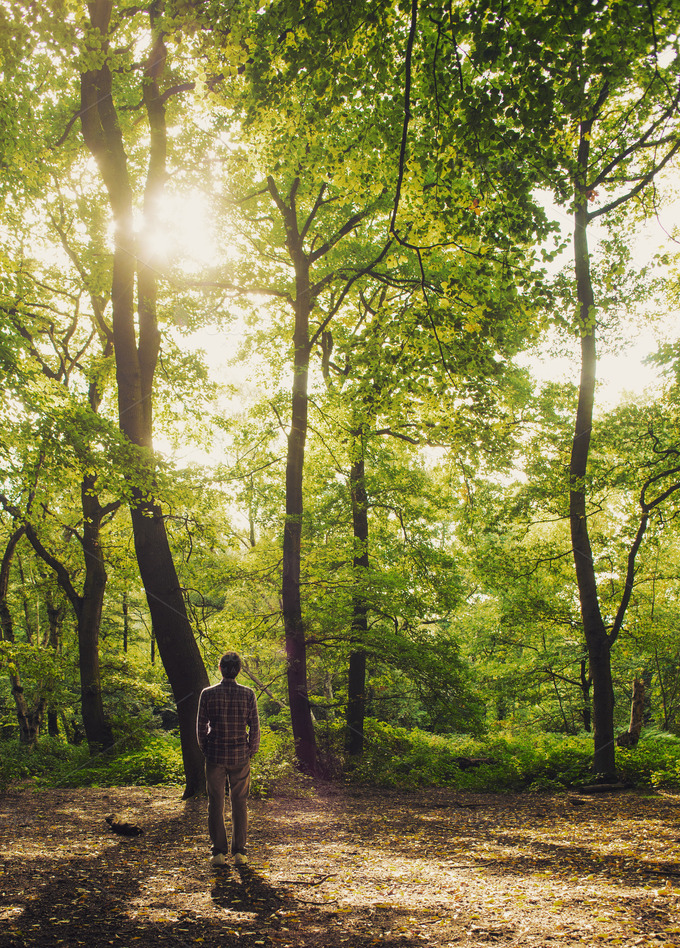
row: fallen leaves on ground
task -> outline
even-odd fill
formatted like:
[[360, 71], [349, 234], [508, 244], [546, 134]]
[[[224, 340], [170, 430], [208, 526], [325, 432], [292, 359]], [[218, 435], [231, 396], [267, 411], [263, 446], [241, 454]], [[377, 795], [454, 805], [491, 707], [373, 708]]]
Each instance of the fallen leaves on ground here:
[[[680, 948], [680, 796], [647, 796], [631, 792], [597, 797], [469, 794], [436, 790], [412, 794], [326, 786], [310, 797], [251, 801], [250, 866], [213, 870], [208, 863], [205, 798], [181, 802], [178, 790], [137, 788], [17, 791], [0, 798], [0, 948], [46, 948], [106, 945], [120, 948], [165, 948], [171, 946], [298, 948], [364, 948], [384, 946], [448, 948], [614, 946], [625, 948]], [[104, 818], [114, 810], [144, 829], [142, 837], [124, 838], [110, 833]]]

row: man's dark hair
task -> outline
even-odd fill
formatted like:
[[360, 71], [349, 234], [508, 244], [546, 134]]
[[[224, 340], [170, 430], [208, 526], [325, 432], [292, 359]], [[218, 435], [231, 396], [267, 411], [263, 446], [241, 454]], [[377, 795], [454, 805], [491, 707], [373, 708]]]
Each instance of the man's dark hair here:
[[241, 669], [241, 659], [237, 652], [227, 652], [221, 657], [219, 665], [223, 677], [231, 679], [236, 678]]

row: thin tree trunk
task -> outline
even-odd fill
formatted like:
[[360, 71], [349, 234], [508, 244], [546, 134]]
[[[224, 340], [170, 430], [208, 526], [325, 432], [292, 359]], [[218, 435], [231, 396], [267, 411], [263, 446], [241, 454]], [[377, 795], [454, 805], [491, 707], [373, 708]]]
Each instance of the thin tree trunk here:
[[100, 538], [102, 508], [94, 491], [96, 476], [89, 474], [84, 477], [81, 487], [82, 508], [84, 516], [83, 539], [83, 549], [85, 565], [85, 578], [78, 613], [79, 664], [81, 688], [81, 707], [87, 742], [91, 752], [110, 747], [113, 743], [113, 734], [103, 706], [100, 669], [99, 637], [107, 578]]
[[[18, 668], [12, 662], [9, 666], [9, 676], [12, 694], [14, 700], [19, 728], [20, 743], [34, 748], [39, 735], [46, 701], [40, 698], [35, 708], [29, 708]], [[13, 644], [15, 640], [12, 620], [7, 599], [11, 564], [17, 545], [26, 532], [22, 525], [9, 538], [0, 567], [0, 626], [2, 630], [2, 640]]]
[[[156, 640], [177, 707], [186, 781], [185, 798], [202, 790], [205, 785], [203, 758], [195, 738], [195, 720], [200, 692], [210, 682], [189, 622], [160, 507], [153, 495], [152, 416], [152, 387], [160, 340], [156, 316], [156, 276], [153, 267], [141, 262], [138, 277], [139, 341], [136, 334], [134, 296], [137, 257], [133, 226], [133, 199], [125, 149], [112, 94], [112, 75], [107, 62], [98, 68], [84, 72], [81, 77], [81, 118], [84, 141], [96, 160], [109, 195], [116, 231], [111, 294], [120, 427], [131, 443], [140, 448], [138, 469], [131, 472], [132, 490], [131, 514], [137, 559], [146, 594]], [[165, 177], [165, 115], [157, 78], [165, 69], [166, 51], [159, 33], [144, 71], [143, 96], [151, 131], [151, 149], [144, 209], [146, 215], [153, 214]], [[100, 33], [104, 53], [108, 52], [107, 35], [111, 11], [111, 0], [97, 0], [89, 5], [92, 26]]]
[[587, 663], [584, 658], [580, 664], [580, 673], [581, 691], [583, 699], [582, 717], [584, 730], [590, 733], [592, 726], [592, 716], [590, 699], [591, 679], [587, 672]]
[[613, 716], [614, 698], [611, 670], [610, 644], [600, 609], [595, 570], [589, 535], [586, 502], [586, 477], [592, 428], [597, 364], [595, 307], [587, 239], [587, 197], [585, 191], [591, 123], [583, 123], [578, 161], [579, 175], [576, 184], [576, 203], [574, 237], [575, 270], [581, 339], [581, 368], [578, 403], [570, 462], [570, 499], [569, 503], [571, 538], [584, 632], [589, 658], [589, 669], [593, 685], [593, 724], [594, 746], [593, 771], [610, 779], [615, 776], [615, 753]]
[[633, 683], [630, 721], [628, 730], [617, 737], [617, 745], [624, 747], [634, 747], [638, 744], [643, 726], [644, 706], [646, 690], [644, 681], [636, 677]]
[[[60, 652], [61, 640], [61, 627], [64, 611], [62, 606], [56, 604], [50, 597], [47, 604], [47, 609], [49, 624], [49, 638], [47, 643], [55, 655]], [[58, 712], [53, 706], [48, 703], [47, 713], [48, 731], [49, 736], [53, 737], [57, 737], [59, 733], [58, 720]]]
[[300, 594], [301, 550], [305, 448], [308, 425], [308, 384], [310, 351], [309, 323], [312, 305], [309, 264], [298, 227], [295, 199], [299, 181], [293, 183], [286, 202], [279, 193], [271, 176], [267, 186], [285, 224], [288, 251], [295, 269], [296, 295], [294, 306], [295, 325], [293, 339], [294, 352], [291, 403], [291, 423], [288, 438], [286, 469], [286, 510], [282, 555], [282, 609], [287, 659], [287, 679], [292, 728], [298, 765], [304, 773], [317, 776], [320, 767], [307, 684], [307, 649]]
[[123, 615], [123, 651], [126, 655], [128, 651], [129, 623], [129, 617], [128, 596], [127, 592], [123, 592], [123, 597], [122, 607]]
[[366, 640], [368, 611], [365, 598], [357, 584], [362, 580], [362, 575], [369, 567], [368, 545], [369, 539], [368, 512], [368, 500], [365, 482], [365, 463], [362, 434], [360, 430], [354, 433], [353, 449], [355, 456], [350, 467], [350, 483], [352, 507], [354, 549], [353, 564], [355, 586], [352, 599], [352, 642], [358, 644], [350, 653], [348, 675], [348, 704], [347, 708], [345, 748], [350, 756], [357, 757], [364, 751], [365, 694], [366, 690], [366, 654], [363, 644]]
[[286, 644], [288, 692], [292, 727], [298, 762], [303, 772], [314, 775], [318, 772], [317, 748], [308, 694], [306, 640], [300, 596], [301, 546], [303, 507], [303, 480], [305, 448], [308, 420], [308, 395], [307, 391], [309, 359], [308, 324], [308, 298], [302, 294], [296, 302], [296, 329], [294, 337], [294, 372], [291, 405], [292, 409], [291, 425], [288, 441], [286, 472], [286, 514], [283, 542], [282, 587], [282, 607]]

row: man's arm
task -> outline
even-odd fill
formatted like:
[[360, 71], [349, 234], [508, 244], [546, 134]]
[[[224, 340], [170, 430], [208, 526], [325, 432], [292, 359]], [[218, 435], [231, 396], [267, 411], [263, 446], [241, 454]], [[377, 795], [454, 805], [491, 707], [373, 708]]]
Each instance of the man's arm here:
[[249, 753], [251, 758], [255, 755], [259, 748], [260, 742], [260, 731], [259, 718], [256, 698], [254, 693], [251, 689], [250, 694], [250, 702], [248, 726], [249, 730], [248, 740], [249, 746]]

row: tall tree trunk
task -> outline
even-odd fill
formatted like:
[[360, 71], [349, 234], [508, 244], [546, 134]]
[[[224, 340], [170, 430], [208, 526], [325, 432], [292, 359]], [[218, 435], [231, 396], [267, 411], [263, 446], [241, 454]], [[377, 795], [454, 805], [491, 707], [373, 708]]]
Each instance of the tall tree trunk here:
[[[64, 612], [62, 605], [58, 604], [50, 597], [47, 603], [47, 609], [49, 624], [49, 638], [47, 643], [55, 654], [60, 653], [61, 647], [61, 628]], [[48, 728], [48, 734], [52, 737], [57, 737], [59, 733], [58, 720], [58, 712], [52, 705], [48, 704], [47, 712]]]
[[99, 637], [107, 576], [100, 542], [101, 520], [103, 511], [95, 491], [96, 476], [88, 473], [83, 479], [81, 487], [82, 510], [84, 515], [83, 548], [85, 564], [85, 578], [78, 611], [79, 666], [81, 689], [81, 707], [87, 742], [91, 752], [112, 746], [113, 736], [110, 724], [104, 712], [101, 686], [99, 644]]
[[123, 616], [123, 651], [126, 655], [128, 651], [129, 623], [129, 616], [128, 595], [126, 591], [123, 594], [122, 608]]
[[273, 179], [268, 177], [268, 188], [284, 222], [288, 250], [295, 269], [296, 295], [294, 306], [295, 325], [293, 339], [293, 377], [291, 399], [291, 423], [288, 438], [286, 469], [286, 511], [282, 555], [282, 609], [287, 659], [287, 679], [292, 728], [298, 765], [305, 774], [317, 775], [320, 771], [307, 682], [307, 648], [300, 593], [302, 520], [303, 516], [303, 488], [305, 449], [308, 426], [308, 384], [310, 351], [309, 323], [312, 306], [309, 263], [298, 227], [295, 199], [299, 181], [293, 183], [286, 203], [280, 195]]
[[591, 123], [582, 123], [575, 197], [576, 203], [574, 237], [575, 272], [581, 337], [581, 367], [578, 403], [570, 462], [570, 499], [569, 503], [571, 538], [584, 632], [589, 658], [589, 669], [593, 685], [593, 726], [594, 746], [593, 771], [610, 779], [615, 776], [615, 754], [613, 714], [614, 698], [611, 670], [610, 643], [600, 609], [596, 578], [588, 528], [586, 497], [586, 477], [592, 428], [597, 365], [595, 304], [590, 269], [590, 261], [587, 238], [587, 198], [585, 184], [587, 172]]
[[352, 508], [354, 552], [353, 556], [354, 586], [352, 601], [352, 636], [353, 648], [349, 658], [348, 681], [348, 703], [347, 707], [345, 747], [348, 754], [353, 757], [359, 756], [364, 750], [364, 734], [366, 675], [366, 651], [362, 644], [366, 641], [368, 611], [365, 598], [358, 585], [369, 566], [368, 546], [369, 538], [368, 513], [368, 500], [365, 482], [365, 460], [362, 433], [361, 429], [353, 433], [353, 456], [350, 472], [350, 484]]
[[[156, 274], [148, 262], [140, 264], [138, 276], [139, 339], [136, 334], [134, 296], [137, 257], [133, 225], [133, 195], [127, 167], [127, 157], [112, 94], [112, 75], [108, 63], [81, 74], [81, 120], [84, 140], [98, 165], [109, 196], [116, 232], [111, 294], [120, 428], [132, 443], [140, 448], [138, 469], [131, 473], [131, 512], [136, 554], [159, 650], [177, 707], [186, 781], [185, 798], [205, 788], [203, 758], [195, 738], [195, 720], [200, 692], [210, 682], [191, 628], [167, 536], [162, 511], [153, 494], [152, 415], [152, 384], [159, 351], [160, 337], [156, 316]], [[165, 181], [165, 111], [157, 80], [165, 68], [166, 50], [158, 32], [143, 75], [143, 97], [151, 130], [151, 148], [144, 207], [145, 215], [152, 214]], [[108, 53], [107, 36], [112, 7], [110, 0], [95, 0], [89, 6], [92, 25], [99, 34], [104, 54]]]
[[309, 292], [300, 287], [301, 279], [298, 283], [298, 296], [295, 306], [296, 327], [294, 337], [294, 368], [291, 405], [291, 426], [288, 438], [286, 473], [286, 514], [283, 539], [282, 586], [282, 604], [287, 660], [287, 678], [292, 727], [298, 762], [303, 772], [314, 775], [318, 772], [317, 748], [308, 694], [306, 638], [300, 597], [301, 544], [303, 509], [303, 480], [306, 438], [308, 422], [308, 394], [307, 390], [310, 352], [308, 335], [309, 317]]

